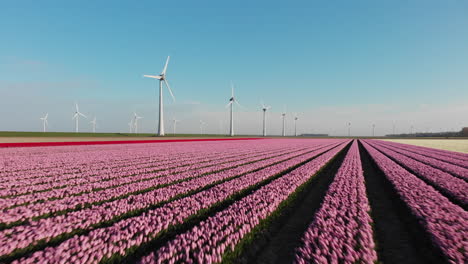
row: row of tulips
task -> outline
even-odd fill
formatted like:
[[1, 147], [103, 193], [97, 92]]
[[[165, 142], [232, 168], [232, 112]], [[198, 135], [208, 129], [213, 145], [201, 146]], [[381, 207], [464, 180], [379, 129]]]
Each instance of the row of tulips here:
[[[3, 188], [9, 188], [17, 186], [22, 186], [35, 185], [43, 183], [66, 181], [84, 177], [105, 175], [117, 171], [119, 172], [125, 170], [129, 171], [136, 168], [149, 168], [154, 167], [161, 163], [166, 164], [173, 162], [175, 158], [182, 161], [204, 159], [204, 155], [197, 156], [196, 154], [202, 153], [215, 158], [215, 154], [224, 155], [228, 155], [234, 152], [227, 143], [224, 148], [198, 149], [198, 146], [193, 146], [184, 152], [178, 149], [169, 152], [154, 146], [148, 146], [144, 156], [136, 155], [131, 159], [117, 160], [110, 158], [113, 155], [108, 155], [108, 151], [102, 150], [98, 150], [89, 157], [90, 153], [87, 153], [83, 159], [87, 160], [87, 164], [76, 164], [69, 159], [75, 159], [74, 156], [57, 157], [56, 159], [51, 159], [49, 163], [59, 163], [62, 165], [55, 168], [46, 170], [39, 167], [37, 171], [31, 172], [17, 172], [13, 173], [9, 176], [2, 176], [3, 181], [0, 186]], [[97, 161], [92, 157], [96, 155], [109, 158], [105, 164], [101, 161]], [[260, 144], [257, 149], [261, 151], [262, 149]], [[76, 152], [81, 150], [77, 147]], [[88, 155], [88, 159], [84, 158]]]
[[445, 150], [430, 148], [420, 146], [404, 144], [395, 142], [388, 141], [384, 141], [384, 143], [416, 153], [431, 157], [459, 165], [467, 167], [468, 155], [467, 153], [463, 153], [459, 152]]
[[[271, 155], [278, 155], [286, 152], [275, 150], [273, 151], [245, 153], [231, 157], [225, 155], [221, 155], [221, 159], [217, 158], [208, 157], [204, 160], [197, 160], [190, 162], [180, 162], [181, 166], [179, 167], [173, 163], [161, 165], [154, 168], [147, 168], [143, 169], [137, 168], [133, 170], [119, 172], [115, 171], [111, 174], [105, 174], [100, 177], [95, 177], [91, 178], [85, 176], [78, 181], [70, 181], [65, 185], [58, 183], [51, 183], [51, 188], [45, 189], [43, 185], [36, 185], [26, 188], [32, 192], [26, 194], [7, 197], [0, 201], [0, 209], [8, 208], [26, 203], [30, 204], [38, 201], [51, 200], [55, 200], [70, 196], [76, 196], [100, 190], [109, 189], [144, 181], [168, 175], [180, 173], [211, 167], [222, 164], [226, 165], [231, 164], [234, 166], [247, 162], [253, 158], [259, 158]], [[10, 192], [18, 191], [25, 188], [12, 188]], [[173, 162], [179, 162], [176, 158]], [[60, 187], [53, 187], [57, 184]]]
[[[395, 147], [382, 141], [372, 141], [373, 144], [385, 147], [400, 154], [404, 155], [408, 157], [419, 161], [420, 162], [439, 169], [451, 174], [455, 176], [464, 179], [466, 182], [468, 179], [468, 169], [462, 166], [447, 162], [440, 159], [442, 156], [429, 157], [421, 154], [416, 153], [403, 149]], [[468, 166], [468, 161], [459, 161], [465, 165], [463, 166]]]
[[448, 195], [448, 196], [464, 206], [468, 206], [468, 182], [453, 176], [441, 170], [435, 168], [424, 163], [399, 153], [381, 145], [377, 144], [373, 141], [369, 141], [369, 144], [381, 152], [394, 160], [399, 164], [413, 172], [421, 178], [434, 186], [443, 193]]
[[55, 237], [62, 236], [67, 233], [69, 237], [74, 234], [74, 230], [89, 230], [94, 228], [103, 222], [115, 222], [129, 216], [138, 215], [138, 212], [143, 212], [166, 201], [166, 203], [176, 198], [197, 190], [201, 190], [208, 185], [214, 185], [230, 179], [235, 179], [244, 174], [261, 169], [266, 170], [269, 166], [274, 169], [278, 170], [284, 166], [291, 166], [303, 160], [314, 156], [335, 146], [336, 143], [331, 146], [324, 144], [324, 146], [312, 146], [307, 150], [286, 154], [282, 156], [270, 158], [235, 168], [208, 175], [144, 193], [130, 196], [126, 198], [94, 206], [85, 209], [54, 217], [50, 217], [19, 226], [4, 230], [0, 234], [0, 239], [2, 246], [0, 246], [0, 254], [5, 255], [36, 244], [39, 242], [46, 242]]
[[[173, 144], [169, 146], [162, 144], [165, 146], [156, 146], [153, 144], [142, 144], [137, 147], [129, 147], [125, 145], [111, 145], [107, 146], [103, 145], [89, 146], [67, 146], [55, 148], [47, 147], [35, 147], [34, 149], [24, 148], [1, 149], [0, 156], [5, 162], [0, 165], [0, 177], [15, 174], [26, 177], [36, 173], [47, 173], [59, 168], [63, 165], [67, 165], [70, 169], [79, 169], [83, 166], [89, 165], [89, 158], [97, 165], [105, 166], [110, 161], [123, 165], [130, 161], [139, 160], [143, 161], [152, 158], [149, 154], [155, 152], [154, 148], [160, 149], [162, 155], [173, 151], [180, 152], [185, 148], [181, 145]], [[195, 143], [190, 143], [195, 151], [195, 149], [203, 150], [203, 146]], [[74, 152], [83, 153], [88, 159], [83, 158], [81, 155], [73, 155]], [[24, 163], [25, 158], [31, 163]], [[105, 151], [106, 155], [98, 154]]]
[[301, 166], [281, 177], [264, 186], [211, 217], [197, 225], [185, 233], [180, 234], [157, 250], [141, 258], [140, 263], [216, 263], [222, 261], [223, 257], [227, 252], [236, 250], [236, 245], [262, 221], [272, 214], [279, 206], [285, 200], [296, 191], [297, 188], [306, 182], [340, 151], [344, 148], [345, 144], [340, 145], [340, 146]]
[[372, 221], [370, 214], [369, 216], [370, 206], [367, 197], [358, 145], [357, 141], [354, 141], [336, 175], [334, 180], [330, 186], [320, 208], [315, 215], [313, 221], [304, 234], [302, 240], [301, 245], [297, 250], [295, 262], [303, 264], [308, 263], [375, 263], [377, 260], [377, 255], [373, 238]]
[[[29, 203], [3, 210], [0, 214], [2, 223], [7, 225], [15, 222], [29, 220], [33, 218], [39, 218], [63, 212], [71, 211], [92, 205], [99, 205], [108, 201], [116, 200], [134, 194], [142, 193], [179, 182], [189, 180], [207, 174], [241, 166], [242, 169], [258, 165], [254, 162], [269, 158], [280, 157], [282, 155], [274, 154], [261, 157], [252, 157], [242, 160], [230, 163], [216, 164], [198, 169], [186, 170], [180, 173], [167, 175], [163, 172], [156, 172], [148, 175], [144, 174], [135, 176], [143, 180], [110, 188], [86, 192], [79, 195], [65, 197], [61, 199], [57, 199], [45, 200], [40, 203]], [[21, 199], [24, 197], [21, 196], [14, 199]], [[40, 197], [43, 193], [36, 193]], [[198, 167], [195, 163], [193, 166]], [[248, 166], [251, 163], [255, 164]]]
[[468, 212], [459, 206], [452, 203], [444, 196], [432, 187], [381, 153], [365, 141], [363, 141], [363, 145], [381, 170], [382, 170], [389, 181], [400, 197], [410, 209], [412, 213], [429, 234], [435, 247], [439, 248], [451, 263], [468, 263], [468, 245], [467, 241], [468, 233]]

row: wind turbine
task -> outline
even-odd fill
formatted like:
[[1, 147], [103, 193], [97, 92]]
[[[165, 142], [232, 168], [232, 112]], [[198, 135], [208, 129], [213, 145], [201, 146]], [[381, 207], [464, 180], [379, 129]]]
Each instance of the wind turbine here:
[[372, 127], [372, 137], [376, 136], [375, 135], [375, 124], [373, 124]]
[[133, 123], [133, 117], [128, 124], [129, 126], [129, 133], [132, 133]]
[[203, 135], [203, 125], [205, 125], [205, 124], [201, 119], [200, 122], [200, 134]]
[[350, 137], [350, 130], [351, 124], [349, 121], [347, 125], [348, 125], [348, 137]]
[[77, 103], [75, 103], [76, 110], [72, 118], [73, 119], [75, 119], [75, 130], [77, 134], [79, 131], [79, 116], [81, 116], [85, 118], [88, 118], [85, 115], [80, 112], [79, 113], [79, 108]]
[[285, 134], [285, 122], [286, 110], [286, 106], [284, 106], [284, 110], [282, 114], [281, 113], [282, 119], [282, 135], [284, 138]]
[[230, 106], [230, 136], [234, 136], [234, 119], [233, 112], [234, 102], [239, 106], [241, 106], [235, 98], [234, 95], [234, 86], [232, 82], [231, 83], [231, 98], [230, 96], [229, 102], [226, 106], [226, 108]]
[[138, 116], [134, 111], [134, 133], [138, 133], [138, 120], [143, 118], [144, 117]]
[[168, 56], [164, 67], [163, 70], [160, 75], [142, 75], [145, 77], [149, 78], [158, 79], [159, 81], [159, 115], [158, 134], [159, 136], [163, 136], [165, 135], [164, 128], [164, 122], [163, 101], [163, 88], [162, 83], [164, 82], [170, 94], [175, 102], [175, 98], [169, 85], [166, 79], [166, 72], [170, 57], [171, 56]]
[[295, 137], [297, 137], [297, 122], [298, 118], [297, 114], [294, 114], [294, 125]]
[[47, 112], [45, 116], [40, 118], [41, 121], [42, 119], [43, 125], [43, 132], [46, 132], [46, 125], [48, 125], [48, 120], [47, 122], [48, 114]]
[[93, 129], [93, 133], [95, 133], [96, 125], [97, 124], [96, 115], [93, 120], [89, 122], [92, 124]]
[[270, 106], [266, 106], [263, 102], [262, 100], [261, 105], [263, 113], [263, 135], [265, 138], [266, 134], [266, 111], [270, 109], [272, 107]]
[[179, 122], [181, 121], [174, 118], [172, 121], [173, 121], [173, 133], [175, 136], [176, 132], [176, 126], [177, 122]]

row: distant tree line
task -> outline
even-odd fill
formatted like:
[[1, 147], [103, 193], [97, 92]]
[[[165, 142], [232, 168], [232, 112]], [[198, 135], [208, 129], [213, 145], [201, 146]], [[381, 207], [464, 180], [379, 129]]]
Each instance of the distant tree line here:
[[461, 131], [456, 132], [458, 131], [437, 132], [421, 132], [402, 134], [389, 134], [384, 136], [389, 137], [468, 137], [468, 127], [464, 127]]

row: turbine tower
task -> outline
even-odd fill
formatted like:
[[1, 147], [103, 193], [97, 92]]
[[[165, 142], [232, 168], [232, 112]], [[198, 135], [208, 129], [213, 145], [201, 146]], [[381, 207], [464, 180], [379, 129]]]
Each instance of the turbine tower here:
[[272, 107], [270, 106], [266, 106], [263, 102], [262, 100], [261, 105], [263, 113], [263, 135], [265, 138], [266, 134], [266, 111], [270, 109]]
[[172, 121], [173, 121], [173, 133], [175, 136], [176, 132], [176, 126], [177, 122], [179, 122], [181, 121], [174, 118]]
[[281, 113], [282, 119], [282, 135], [284, 138], [285, 134], [285, 122], [286, 110], [286, 106], [284, 106], [284, 110], [282, 114]]
[[159, 115], [158, 134], [159, 136], [163, 136], [165, 135], [164, 128], [164, 121], [163, 102], [163, 88], [162, 83], [164, 82], [170, 94], [175, 102], [175, 98], [169, 85], [166, 78], [166, 72], [170, 57], [171, 56], [168, 56], [164, 67], [163, 70], [160, 75], [144, 75], [144, 77], [151, 78], [159, 80]]
[[79, 108], [77, 103], [75, 103], [76, 110], [74, 114], [72, 119], [75, 119], [75, 132], [78, 133], [79, 131], [79, 116], [81, 116], [85, 118], [88, 118], [85, 115], [80, 112], [79, 113]]
[[234, 95], [234, 86], [232, 82], [231, 83], [231, 96], [229, 100], [229, 102], [226, 106], [226, 108], [230, 106], [230, 136], [234, 136], [234, 117], [233, 112], [234, 108], [234, 102], [239, 106], [241, 106], [235, 98]]
[[128, 124], [129, 126], [129, 133], [132, 133], [133, 123], [133, 117]]
[[203, 125], [205, 125], [205, 124], [201, 119], [200, 122], [200, 134], [203, 135]]
[[89, 122], [92, 124], [93, 129], [93, 133], [97, 132], [96, 131], [96, 123], [97, 125], [96, 115], [93, 120]]
[[294, 116], [294, 125], [295, 137], [297, 137], [297, 123], [298, 117], [296, 113]]
[[352, 123], [348, 122], [348, 137], [350, 137], [350, 130], [351, 124]]
[[134, 133], [138, 133], [138, 120], [143, 118], [144, 117], [138, 116], [134, 111]]
[[42, 119], [43, 125], [43, 132], [46, 132], [46, 127], [48, 124], [47, 117], [48, 119], [48, 114], [47, 112], [45, 116], [40, 118], [41, 121]]
[[372, 127], [372, 137], [376, 136], [375, 135], [375, 124], [373, 124]]

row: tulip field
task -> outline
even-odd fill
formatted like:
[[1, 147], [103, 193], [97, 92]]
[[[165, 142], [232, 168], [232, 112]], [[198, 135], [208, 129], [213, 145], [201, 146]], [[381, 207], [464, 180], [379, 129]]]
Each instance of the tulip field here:
[[203, 141], [127, 144], [23, 147], [0, 148], [0, 263], [468, 263], [468, 154], [371, 139], [251, 139], [247, 140]]

